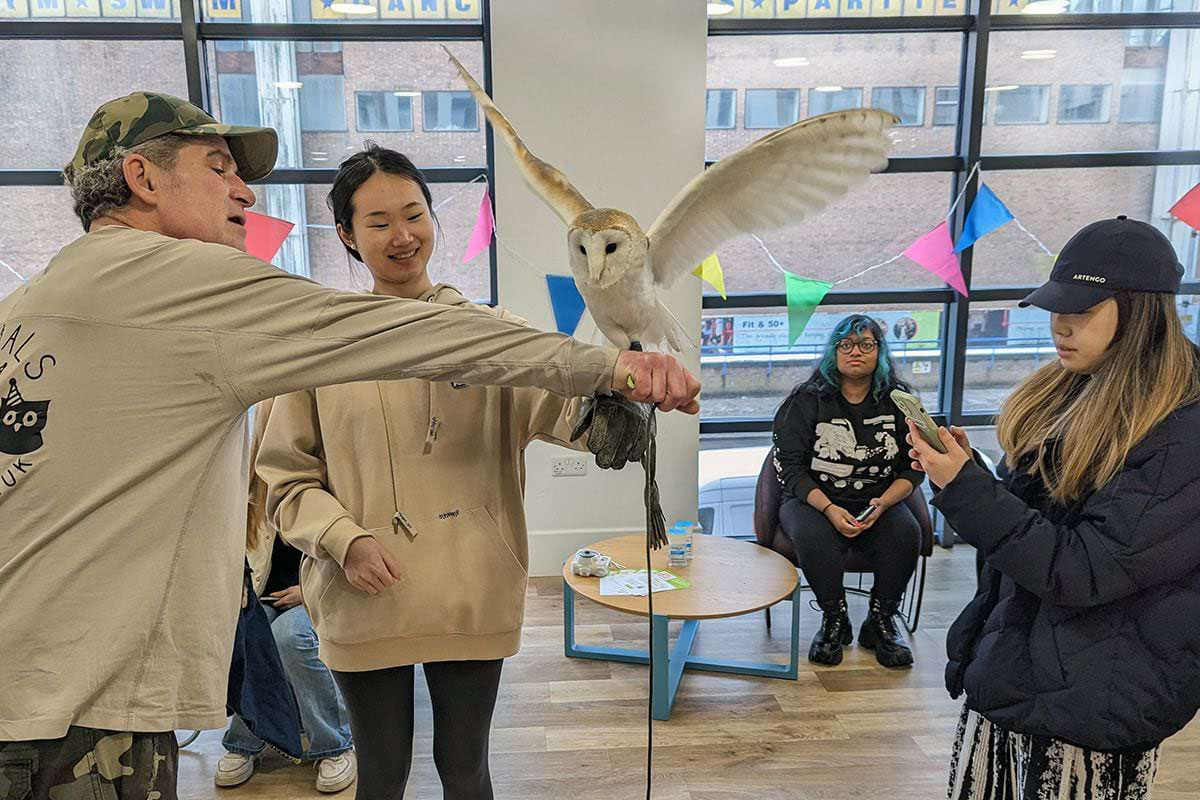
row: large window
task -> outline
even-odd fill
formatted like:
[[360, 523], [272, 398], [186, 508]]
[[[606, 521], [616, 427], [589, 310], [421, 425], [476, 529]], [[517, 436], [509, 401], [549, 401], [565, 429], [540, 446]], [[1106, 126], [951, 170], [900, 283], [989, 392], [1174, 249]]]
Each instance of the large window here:
[[[430, 181], [442, 231], [430, 268], [435, 279], [457, 285], [471, 299], [495, 301], [493, 257], [489, 252], [461, 265], [486, 183], [470, 181], [487, 176], [487, 145], [473, 101], [464, 104], [461, 79], [448, 65], [443, 45], [480, 79], [486, 79], [482, 0], [350, 0], [325, 4], [316, 0], [200, 0], [198, 23], [179, 18], [180, 0], [14, 0], [0, 0], [0, 58], [6, 77], [0, 84], [0, 117], [5, 134], [0, 145], [0, 212], [23, 222], [0, 235], [0, 298], [40, 269], [59, 249], [82, 233], [60, 175], [97, 105], [136, 90], [162, 92], [191, 100], [228, 124], [271, 126], [280, 134], [279, 161], [270, 183], [255, 184], [256, 210], [290, 220], [295, 226], [275, 261], [278, 266], [332, 285], [360, 289], [370, 287], [366, 269], [348, 257], [337, 238], [324, 201], [337, 166], [369, 138], [409, 155]], [[227, 38], [226, 22], [241, 23], [236, 39]], [[439, 99], [427, 109], [418, 101], [423, 93]], [[93, 25], [97, 39], [81, 38]], [[362, 21], [371, 25], [369, 38], [363, 36]], [[428, 133], [417, 118], [433, 121]]]
[[[827, 112], [864, 104], [896, 113], [889, 166], [822, 213], [756, 240], [741, 237], [719, 248], [729, 299], [704, 286], [701, 358], [706, 400], [702, 413], [702, 495], [744, 495], [768, 450], [771, 417], [786, 393], [810, 369], [830, 323], [855, 310], [883, 319], [902, 375], [922, 393], [925, 405], [957, 424], [972, 425], [985, 448], [994, 448], [991, 419], [1015, 384], [1053, 357], [1047, 313], [1018, 307], [1018, 300], [1047, 278], [1056, 252], [1083, 224], [1120, 214], [1151, 221], [1171, 239], [1187, 272], [1178, 311], [1190, 336], [1198, 336], [1200, 235], [1169, 215], [1171, 205], [1200, 181], [1200, 135], [1186, 99], [1196, 81], [1190, 55], [1200, 50], [1200, 16], [1193, 2], [1163, 4], [1156, 0], [993, 0], [989, 30], [980, 33], [968, 5], [940, 1], [865, 7], [832, 4], [818, 14], [813, 6], [759, 11], [739, 2], [730, 23], [710, 20], [708, 82], [711, 90], [736, 88], [745, 92], [745, 128], [756, 119], [773, 126]], [[936, 276], [899, 254], [942, 220], [975, 163], [963, 163], [970, 152], [979, 152], [979, 180], [987, 184], [1017, 217], [957, 256], [968, 282], [969, 297], [961, 297]], [[794, 344], [787, 331], [784, 276], [780, 269], [835, 284]], [[1194, 14], [1180, 26], [1129, 28], [1121, 17], [1071, 19], [1070, 15], [1163, 12]], [[759, 136], [755, 131], [711, 130], [706, 135], [708, 160], [718, 161]], [[710, 508], [714, 528], [747, 535], [748, 510], [730, 502]], [[897, 32], [895, 20], [853, 21], [850, 17], [930, 15], [910, 31]], [[796, 17], [823, 17], [819, 32], [806, 32]], [[962, 213], [950, 218], [952, 238], [962, 229]], [[966, 23], [939, 19], [941, 14], [965, 14]], [[1068, 17], [1040, 18], [1051, 6]]]
[[[279, 130], [285, 143], [281, 146], [279, 168], [332, 168], [369, 138], [409, 155], [419, 167], [483, 167], [486, 163], [485, 139], [471, 95], [454, 87], [462, 86], [456, 74], [444, 69], [445, 57], [438, 42], [297, 41], [272, 39], [230, 42], [224, 40], [208, 43], [209, 86], [213, 96], [213, 111], [220, 120], [231, 110], [237, 119], [255, 118]], [[483, 75], [483, 50], [480, 42], [453, 42], [448, 46], [475, 76]], [[451, 137], [439, 131], [456, 131]]]

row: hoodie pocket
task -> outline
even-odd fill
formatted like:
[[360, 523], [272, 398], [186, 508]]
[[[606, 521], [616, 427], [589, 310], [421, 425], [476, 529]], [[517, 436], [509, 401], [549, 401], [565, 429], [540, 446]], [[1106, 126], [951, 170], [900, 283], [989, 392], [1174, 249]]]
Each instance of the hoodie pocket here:
[[397, 558], [404, 579], [374, 597], [350, 585], [343, 572], [333, 578], [318, 602], [324, 637], [340, 643], [358, 643], [377, 639], [451, 635], [485, 635], [509, 632], [521, 626], [528, 574], [505, 542], [486, 507], [450, 511], [436, 517], [411, 520], [411, 535], [390, 527], [371, 530], [372, 535]]

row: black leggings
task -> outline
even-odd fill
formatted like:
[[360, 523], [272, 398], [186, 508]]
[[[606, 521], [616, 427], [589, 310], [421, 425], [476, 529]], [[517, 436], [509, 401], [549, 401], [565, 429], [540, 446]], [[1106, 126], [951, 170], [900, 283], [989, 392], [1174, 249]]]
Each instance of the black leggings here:
[[[503, 660], [426, 663], [422, 665], [429, 689], [433, 714], [433, 747], [435, 764], [443, 787], [443, 800], [492, 800], [493, 796], [488, 760], [488, 746], [491, 722], [498, 692]], [[373, 671], [332, 673], [346, 703], [358, 759], [358, 779], [355, 800], [401, 800], [411, 771], [414, 727], [414, 666], [406, 666]]]
[[[840, 534], [823, 514], [802, 501], [788, 496], [780, 508], [780, 524], [792, 541], [803, 573], [819, 602], [835, 601], [843, 595], [845, 563], [850, 550], [861, 552], [874, 567], [874, 593], [882, 599], [900, 600], [915, 570], [920, 551], [920, 528], [914, 516], [903, 502], [886, 510], [869, 530], [851, 539]], [[845, 506], [852, 514], [861, 511], [866, 505], [853, 507]]]

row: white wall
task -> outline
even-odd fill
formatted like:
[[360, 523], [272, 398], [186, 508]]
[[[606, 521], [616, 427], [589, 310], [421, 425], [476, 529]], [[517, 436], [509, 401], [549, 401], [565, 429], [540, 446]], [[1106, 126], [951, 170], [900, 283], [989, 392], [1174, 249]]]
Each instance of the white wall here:
[[[679, 189], [703, 168], [706, 65], [706, 4], [690, 0], [493, 0], [491, 13], [493, 98], [534, 154], [561, 169], [594, 206], [623, 208], [647, 228]], [[528, 452], [527, 508], [530, 528], [530, 568], [533, 575], [558, 575], [563, 560], [579, 547], [602, 537], [644, 531], [641, 467], [634, 465], [619, 473], [600, 472], [590, 460], [587, 477], [550, 477], [550, 457], [568, 452], [537, 443]], [[565, 225], [524, 185], [503, 142], [496, 141], [496, 188], [497, 233], [507, 246], [546, 272], [568, 275]], [[677, 519], [696, 520], [698, 420], [676, 413], [659, 416], [658, 475], [668, 526]], [[499, 301], [537, 326], [553, 331], [553, 319], [544, 280], [501, 247], [499, 251]], [[687, 330], [699, 332], [700, 280], [688, 277], [662, 296]], [[689, 368], [698, 375], [698, 353], [684, 356]], [[592, 327], [576, 332], [587, 341]]]

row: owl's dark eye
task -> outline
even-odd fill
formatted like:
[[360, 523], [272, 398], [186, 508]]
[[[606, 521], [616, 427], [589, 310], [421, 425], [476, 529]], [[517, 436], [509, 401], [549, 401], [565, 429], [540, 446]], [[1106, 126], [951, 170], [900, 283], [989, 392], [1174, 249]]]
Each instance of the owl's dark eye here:
[[584, 246], [580, 244], [579, 249], [581, 253], [582, 254], [586, 255], [586, 250]]
[[606, 247], [605, 254], [614, 254], [618, 247], [616, 243], [609, 243]]

